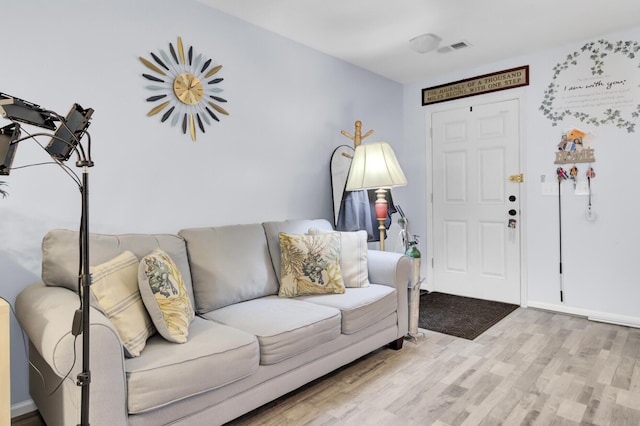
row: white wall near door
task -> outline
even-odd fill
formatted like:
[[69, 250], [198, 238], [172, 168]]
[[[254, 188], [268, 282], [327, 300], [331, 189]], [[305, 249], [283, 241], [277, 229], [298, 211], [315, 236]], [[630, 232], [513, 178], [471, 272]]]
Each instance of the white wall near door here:
[[[640, 124], [634, 133], [608, 125], [593, 126], [568, 118], [554, 126], [539, 110], [546, 89], [553, 76], [553, 67], [565, 60], [568, 54], [595, 40], [584, 40], [531, 55], [523, 56], [471, 69], [462, 70], [404, 86], [404, 146], [395, 150], [406, 171], [410, 186], [404, 191], [412, 193], [402, 201], [405, 212], [411, 217], [414, 212], [426, 212], [428, 217], [426, 166], [416, 158], [427, 158], [426, 146], [427, 134], [426, 111], [433, 107], [420, 105], [420, 89], [524, 65], [530, 65], [530, 86], [497, 93], [518, 91], [524, 98], [523, 121], [526, 160], [524, 189], [527, 201], [525, 228], [528, 240], [522, 242], [526, 253], [527, 294], [522, 297], [529, 306], [579, 314], [640, 326], [640, 287], [637, 276], [638, 244], [640, 233], [634, 214], [640, 207], [635, 159], [640, 158]], [[593, 207], [599, 215], [596, 222], [586, 221], [587, 198], [568, 191], [563, 197], [563, 263], [565, 301], [559, 299], [558, 234], [558, 197], [543, 195], [540, 176], [545, 175], [555, 179], [555, 149], [564, 128], [575, 126], [593, 133], [596, 159], [594, 165], [597, 175], [593, 182]], [[640, 27], [597, 37], [608, 40], [640, 40]], [[418, 225], [414, 219], [414, 233], [428, 237], [426, 222]], [[640, 85], [640, 72], [635, 83]], [[424, 256], [430, 255], [423, 246]], [[428, 276], [424, 286], [429, 287]], [[428, 262], [424, 262], [426, 275]]]

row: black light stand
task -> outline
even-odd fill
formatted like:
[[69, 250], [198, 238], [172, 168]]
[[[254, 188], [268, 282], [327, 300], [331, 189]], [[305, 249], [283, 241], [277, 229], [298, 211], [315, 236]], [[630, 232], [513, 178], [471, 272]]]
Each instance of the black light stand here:
[[90, 289], [91, 281], [89, 257], [89, 243], [88, 192], [89, 184], [88, 167], [94, 166], [91, 160], [84, 160], [79, 166], [83, 167], [82, 178], [82, 207], [81, 230], [80, 234], [81, 242], [80, 248], [81, 252], [82, 276], [81, 274], [82, 295], [83, 299], [81, 312], [82, 312], [83, 354], [83, 368], [81, 373], [77, 377], [77, 385], [81, 387], [81, 426], [89, 425], [89, 403], [91, 375], [90, 370], [90, 333], [89, 329], [90, 321]]
[[[83, 333], [82, 372], [77, 375], [77, 385], [81, 387], [81, 426], [89, 426], [89, 404], [91, 375], [90, 370], [90, 288], [91, 282], [89, 252], [89, 224], [88, 207], [89, 183], [88, 168], [94, 165], [91, 159], [91, 139], [86, 130], [90, 123], [92, 109], [84, 109], [75, 103], [65, 118], [52, 111], [46, 110], [35, 104], [4, 94], [0, 92], [0, 116], [11, 120], [12, 124], [0, 129], [0, 165], [0, 175], [8, 175], [19, 142], [39, 136], [50, 136], [51, 140], [45, 149], [56, 163], [68, 171], [62, 162], [67, 160], [73, 152], [77, 153], [76, 167], [82, 167], [82, 179], [80, 183], [74, 178], [81, 191], [82, 207], [80, 230], [79, 281], [78, 285], [81, 298], [81, 307], [75, 312], [72, 328], [73, 336]], [[39, 133], [20, 138], [20, 126], [17, 122], [25, 123], [51, 130], [56, 130], [54, 135]], [[80, 141], [86, 133], [88, 140], [88, 149], [85, 151]], [[61, 125], [56, 129], [55, 121], [60, 121]]]

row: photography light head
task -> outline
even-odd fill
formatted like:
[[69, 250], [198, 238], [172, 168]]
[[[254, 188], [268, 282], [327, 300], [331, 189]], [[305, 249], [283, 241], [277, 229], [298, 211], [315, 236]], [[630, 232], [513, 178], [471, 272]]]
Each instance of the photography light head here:
[[33, 103], [0, 92], [0, 116], [12, 120], [44, 128], [50, 130], [55, 130], [56, 126], [54, 122], [56, 120], [52, 113]]
[[20, 125], [17, 123], [12, 123], [8, 125], [0, 128], [0, 160], [3, 160], [0, 164], [0, 175], [9, 175], [10, 171], [18, 144], [13, 142], [19, 138], [21, 133], [20, 130]]
[[90, 123], [90, 119], [94, 111], [92, 108], [84, 109], [76, 102], [71, 108], [66, 117], [60, 125], [54, 135], [45, 149], [52, 157], [62, 161], [67, 161], [83, 136]]

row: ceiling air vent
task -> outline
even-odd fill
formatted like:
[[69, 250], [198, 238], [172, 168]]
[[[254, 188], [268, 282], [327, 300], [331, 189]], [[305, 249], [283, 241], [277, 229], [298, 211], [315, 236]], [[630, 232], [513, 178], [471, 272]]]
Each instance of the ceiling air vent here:
[[470, 46], [469, 42], [464, 41], [460, 41], [452, 44], [451, 45], [443, 46], [436, 50], [440, 53], [447, 53], [456, 50], [462, 49]]

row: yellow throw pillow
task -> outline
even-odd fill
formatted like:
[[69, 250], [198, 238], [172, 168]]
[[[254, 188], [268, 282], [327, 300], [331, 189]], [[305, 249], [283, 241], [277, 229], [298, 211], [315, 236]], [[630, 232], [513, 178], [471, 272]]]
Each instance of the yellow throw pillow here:
[[194, 317], [194, 311], [181, 273], [176, 265], [166, 252], [157, 248], [154, 252], [144, 257], [140, 262], [138, 273], [138, 282], [143, 301], [157, 330], [166, 340], [177, 343], [183, 343], [187, 341], [189, 326]]
[[339, 262], [340, 250], [340, 236], [335, 233], [315, 235], [297, 235], [280, 232], [279, 239], [281, 254], [281, 273], [279, 297], [293, 297], [305, 294], [345, 293], [345, 288]]
[[367, 257], [368, 252], [367, 239], [367, 232], [363, 230], [358, 231], [346, 232], [323, 230], [316, 228], [310, 228], [307, 234], [314, 235], [334, 232], [340, 235], [341, 244], [340, 257], [340, 266], [346, 288], [362, 288], [369, 287]]
[[138, 357], [145, 346], [148, 338], [155, 333], [155, 328], [144, 306], [138, 287], [138, 259], [131, 251], [125, 251], [113, 259], [90, 269], [92, 276], [92, 282], [90, 289], [92, 296], [92, 305], [105, 314], [110, 320], [116, 329], [124, 347], [126, 356], [131, 357]]

